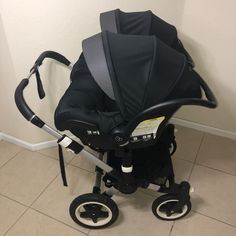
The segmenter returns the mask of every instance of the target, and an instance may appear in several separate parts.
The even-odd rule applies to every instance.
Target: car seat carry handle
[[[207,101],[205,100],[201,100],[207,102],[206,105],[206,107],[212,108],[216,108],[218,103],[216,98],[214,94],[205,81],[201,78],[199,74],[195,71],[195,72],[199,77],[201,87],[203,90],[207,99]]]
[[[209,87],[203,79],[199,76],[199,80],[200,84],[201,87],[204,92],[207,99],[197,98],[183,98],[171,100],[158,104],[149,108],[145,110],[140,113],[129,122],[128,125],[115,128],[112,132],[113,134],[114,140],[117,140],[114,138],[119,137],[123,138],[122,139],[122,144],[127,142],[129,140],[130,136],[134,130],[139,124],[140,123],[145,120],[159,117],[164,116],[168,119],[182,106],[185,105],[195,105],[202,106],[210,108],[215,108],[217,105],[217,101],[213,93]]]

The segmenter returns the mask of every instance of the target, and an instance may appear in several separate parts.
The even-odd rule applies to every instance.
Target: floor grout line
[[[30,152],[36,153],[50,159],[57,161],[58,161],[60,160],[56,158],[51,156],[51,155],[39,152],[40,151],[32,151]],[[65,164],[67,164],[71,162],[69,161],[70,162],[65,162]]]
[[[7,199],[19,204],[27,208],[30,206],[23,204],[25,203],[19,202],[19,201],[12,198],[4,194],[0,193],[0,196],[5,197]]]
[[[84,232],[75,227],[72,226],[58,219],[46,214],[46,213],[43,212],[37,209],[30,207],[28,208],[39,213],[50,218],[51,219],[52,219],[62,224],[75,230],[86,235],[88,234]]]
[[[34,151],[37,153],[49,158],[52,159],[59,161],[58,159],[48,154],[40,152],[41,151]],[[76,156],[77,155],[73,156],[71,160],[67,162],[67,164],[71,162]],[[65,155],[64,156],[66,159]],[[63,153],[64,155],[64,152]]]
[[[194,161],[189,161],[191,160],[184,159],[180,157],[177,157],[173,156],[172,159],[174,160],[178,160],[185,161],[189,163],[194,164]]]
[[[194,212],[203,216],[214,220],[221,223],[225,224],[234,228],[236,228],[236,225],[231,224],[226,222],[213,217],[202,213],[195,210],[192,210],[192,212]]]
[[[195,164],[197,160],[199,154],[204,140],[206,133],[205,135],[204,131],[201,139],[200,142],[196,155],[193,163]]]
[[[229,172],[218,169],[204,165],[199,163],[195,163],[196,166],[201,166],[209,169],[223,173],[231,176],[236,177],[236,174],[229,173]]]
[[[69,164],[69,165],[84,171],[86,171],[92,174],[96,173],[94,172],[96,171],[91,171],[81,167],[77,166],[73,164]]]
[[[173,221],[170,231],[168,236],[171,236],[175,223],[175,221]]]
[[[2,168],[12,160],[19,154],[25,150],[20,150],[8,160],[1,166],[0,165],[0,170]]]
[[[50,182],[46,185],[40,193],[33,201],[29,206],[29,207],[33,207],[31,206],[41,197],[44,192],[45,194],[45,192],[50,185],[55,181],[60,174],[59,172]]]
[[[6,236],[8,233],[17,223],[23,216],[24,214],[25,216],[25,214],[29,209],[29,207],[24,210],[24,211],[17,219],[7,230],[3,235],[4,236]]]
[[[200,143],[198,149],[196,153],[196,155],[192,166],[191,169],[189,176],[187,180],[189,181],[192,175],[194,168],[195,167],[197,158],[201,148],[205,135],[205,133],[203,133]]]
[[[197,162],[195,163],[191,161],[181,158],[177,157],[179,158],[174,159],[177,160],[179,160],[188,162],[189,163],[197,166],[201,166],[209,169],[221,172],[225,174],[230,175],[236,177],[236,174],[233,174],[229,172],[215,168],[208,166],[204,164],[201,164]]]
[[[77,168],[88,172],[91,173],[95,173],[95,171],[91,171],[84,168],[78,166],[74,164],[72,164],[72,162],[77,156],[76,154],[69,162],[65,163],[65,166],[68,166],[69,165]],[[59,160],[47,154],[39,152],[40,151],[36,151],[37,153],[49,158],[54,160],[59,161]]]
[[[65,222],[58,220],[58,219],[46,214],[43,212],[37,209],[32,206],[43,193],[44,192],[45,192],[49,185],[57,178],[59,174],[45,187],[45,188],[42,192],[33,202],[30,206],[28,206],[16,200],[4,195],[1,192],[0,195],[23,206],[26,208],[24,211],[17,219],[9,228],[3,235],[4,236],[9,232],[11,228],[13,228],[16,224],[26,213],[29,209],[33,210],[50,218],[71,228],[80,232],[86,235],[88,235],[85,232],[81,231],[70,225],[65,223]]]

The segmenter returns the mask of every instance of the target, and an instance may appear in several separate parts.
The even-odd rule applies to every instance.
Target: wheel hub
[[[92,204],[88,204],[84,206],[85,211],[84,212],[80,212],[80,217],[83,218],[89,218],[95,223],[97,223],[99,218],[102,219],[104,219],[108,217],[109,216],[108,212],[107,212],[103,210],[102,211],[102,206],[100,205]]]
[[[178,212],[172,210],[176,204],[176,202],[170,202],[166,203],[167,204],[161,206],[159,210],[164,213],[166,213],[167,218],[168,217],[175,213],[181,213],[183,212],[181,208]]]

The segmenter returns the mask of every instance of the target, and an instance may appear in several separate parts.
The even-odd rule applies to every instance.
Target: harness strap
[[[60,166],[61,176],[63,183],[64,186],[68,186],[67,181],[65,167],[64,161],[64,157],[62,147],[59,143],[58,145],[58,149],[59,159]]]
[[[37,85],[38,93],[40,99],[43,99],[45,97],[45,93],[42,82],[40,76],[40,74],[37,67],[35,69],[35,73]]]

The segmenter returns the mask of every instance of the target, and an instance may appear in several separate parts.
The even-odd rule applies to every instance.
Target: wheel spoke
[[[172,213],[173,215],[172,210],[176,203],[170,202],[168,203],[167,203],[164,205],[160,207],[160,211],[167,214],[165,215],[168,217],[172,215]]]
[[[98,220],[97,216],[91,216],[91,218],[93,222],[93,223],[97,223],[98,221]]]
[[[99,214],[99,218],[107,218],[109,216],[108,212],[104,211],[101,211],[97,214]]]
[[[80,215],[81,218],[90,218],[89,214],[87,213],[89,212],[84,211],[86,212],[81,212]]]
[[[94,207],[94,205],[92,204],[87,204],[83,206],[86,212],[87,211],[92,211]]]

